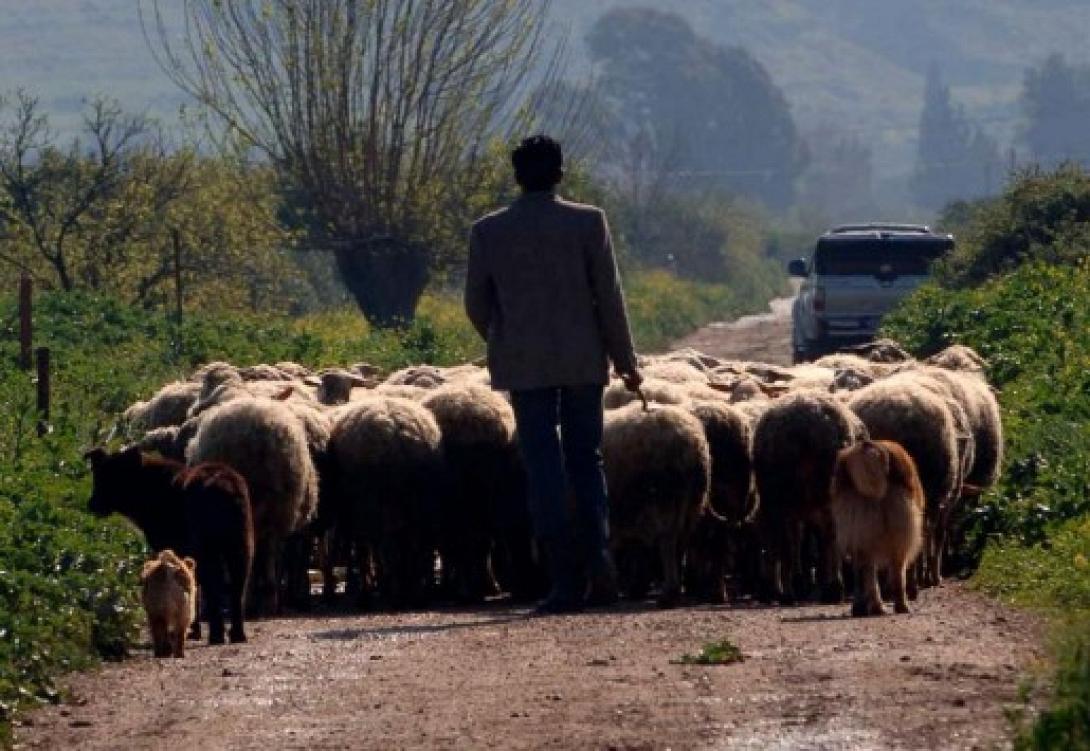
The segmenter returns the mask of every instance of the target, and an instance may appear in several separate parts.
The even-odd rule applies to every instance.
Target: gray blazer
[[[637,366],[618,270],[606,217],[600,209],[564,200],[551,192],[524,194],[508,207],[478,220],[472,228],[464,306],[472,323],[488,344],[488,363],[494,388],[508,390],[608,383],[610,359],[619,373],[634,373]]]

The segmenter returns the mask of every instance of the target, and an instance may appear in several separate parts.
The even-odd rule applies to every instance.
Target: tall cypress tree
[[[938,209],[951,201],[975,198],[992,193],[998,186],[999,157],[997,145],[986,133],[970,124],[963,110],[954,106],[948,86],[944,83],[938,65],[931,65],[927,75],[923,109],[920,118],[917,160],[912,186],[914,198],[921,207]]]

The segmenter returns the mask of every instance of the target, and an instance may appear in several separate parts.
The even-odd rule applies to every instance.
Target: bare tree
[[[165,148],[158,133],[144,117],[125,115],[116,103],[102,98],[91,103],[80,136],[63,148],[57,145],[44,115],[40,113],[37,99],[20,91],[13,98],[0,100],[0,110],[11,110],[0,131],[0,221],[5,229],[0,241],[0,261],[67,291],[81,285],[97,288],[114,255],[147,226],[146,211],[161,211],[183,188],[184,172],[150,171],[147,156],[162,156]],[[142,193],[144,211],[128,210],[126,191],[136,189]]]
[[[529,122],[525,93],[538,90],[543,71],[555,70],[556,54],[548,52],[544,34],[548,0],[181,0],[141,0],[145,32],[164,69],[181,88],[197,99],[232,136],[260,152],[276,167],[286,188],[305,213],[311,246],[334,251],[343,279],[367,318],[380,326],[410,320],[429,277],[438,226],[479,183],[481,162],[490,142]],[[181,14],[185,32],[176,37],[172,24]]]

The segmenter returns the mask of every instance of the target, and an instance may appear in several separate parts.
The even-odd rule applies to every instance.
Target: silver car
[[[874,338],[883,316],[901,299],[928,279],[933,262],[954,249],[954,239],[951,235],[934,233],[927,226],[884,224],[839,226],[819,237],[812,258],[792,261],[789,266],[790,275],[804,279],[792,309],[792,337],[794,361],[803,362],[851,345],[867,342]]]

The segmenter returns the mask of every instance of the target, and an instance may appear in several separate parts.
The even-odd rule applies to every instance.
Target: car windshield
[[[819,242],[814,259],[815,272],[820,275],[839,276],[925,276],[929,274],[931,264],[951,247],[949,240],[921,239],[905,240],[854,240],[823,240]]]

